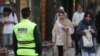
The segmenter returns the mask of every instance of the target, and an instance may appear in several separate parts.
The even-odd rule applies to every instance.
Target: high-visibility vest
[[[28,56],[38,56],[37,52],[36,54],[34,47],[35,49],[36,45],[34,39],[35,38],[33,34],[35,33],[33,32],[36,25],[37,24],[33,23],[27,19],[23,19],[22,21],[14,26],[14,32],[16,36],[17,42],[18,51],[17,49],[17,55]]]

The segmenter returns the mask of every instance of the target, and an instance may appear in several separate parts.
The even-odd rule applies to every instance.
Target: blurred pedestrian
[[[97,42],[99,45],[99,49],[97,49],[98,51],[97,52],[97,56],[100,56],[100,11],[99,11],[96,16],[96,21],[95,22],[97,30],[98,34],[97,32],[97,37],[96,38]]]
[[[12,40],[13,26],[18,22],[16,14],[9,8],[7,7],[6,6],[3,10],[3,25],[4,23],[3,32],[3,47],[4,45],[5,49],[10,50],[12,50],[12,44],[13,44]]]
[[[81,20],[83,20],[84,16],[83,8],[81,4],[78,4],[77,7],[77,11],[73,14],[72,21],[74,28],[75,31],[73,35],[72,36],[73,41],[74,39],[75,45],[75,53],[76,51],[75,56],[78,56],[80,53],[79,40],[79,38],[77,34],[76,35],[76,31],[77,27]]]
[[[96,40],[97,38],[97,43],[100,44],[100,11],[99,11],[96,16],[96,21],[95,22],[98,34],[97,32],[97,37]]]
[[[93,18],[93,16],[91,12],[86,12],[84,18],[79,24],[76,31],[76,33],[80,35],[80,47],[81,47],[81,54],[82,56],[96,56],[95,48],[94,45],[96,44],[94,43],[94,37],[96,37],[97,34],[97,30],[96,29],[95,23]],[[83,38],[85,38],[85,37],[82,36],[86,36],[86,39],[85,40],[89,40],[89,43],[92,43],[91,45],[90,44],[88,44],[88,42],[85,41],[85,43]],[[88,44],[88,45],[85,45],[85,44]],[[90,41],[91,40],[91,42]],[[93,45],[92,45],[93,44]]]
[[[55,43],[53,44],[57,46],[58,50],[58,52],[59,56],[64,56],[63,53],[64,55],[64,50],[65,50],[69,49],[69,51],[72,46],[72,42],[71,35],[74,31],[73,26],[71,22],[67,17],[66,19],[65,13],[63,11],[59,11],[59,14],[58,12],[59,19],[57,19],[55,25],[54,23],[54,27],[52,31],[52,42]],[[71,54],[72,54],[72,53],[71,52]],[[69,56],[69,55],[68,54],[68,56]]]
[[[73,22],[74,27],[78,27],[76,26],[81,22],[79,21],[83,20],[84,16],[83,8],[81,4],[78,4],[77,6],[77,10],[73,15],[72,20],[72,24]]]
[[[95,12],[94,14],[95,10],[95,6],[92,0],[88,0],[88,3],[85,10],[86,12],[90,11],[94,16]]]

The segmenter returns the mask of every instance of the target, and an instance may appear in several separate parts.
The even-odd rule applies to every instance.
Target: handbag
[[[88,31],[85,33],[87,34],[82,36],[83,44],[84,47],[93,47],[93,43],[92,34]]]

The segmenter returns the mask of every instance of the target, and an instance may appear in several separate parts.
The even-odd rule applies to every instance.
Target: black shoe
[[[80,54],[75,54],[75,56],[80,56]]]

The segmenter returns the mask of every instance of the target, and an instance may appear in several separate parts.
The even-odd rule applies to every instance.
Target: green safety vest
[[[38,55],[35,51],[35,49],[32,49],[36,47],[36,45],[34,41],[34,37],[35,38],[33,34],[35,34],[33,32],[36,25],[37,24],[33,23],[27,19],[23,19],[21,22],[14,26],[14,31],[16,36],[17,42],[18,51],[17,49],[17,55],[28,56],[38,56]]]

